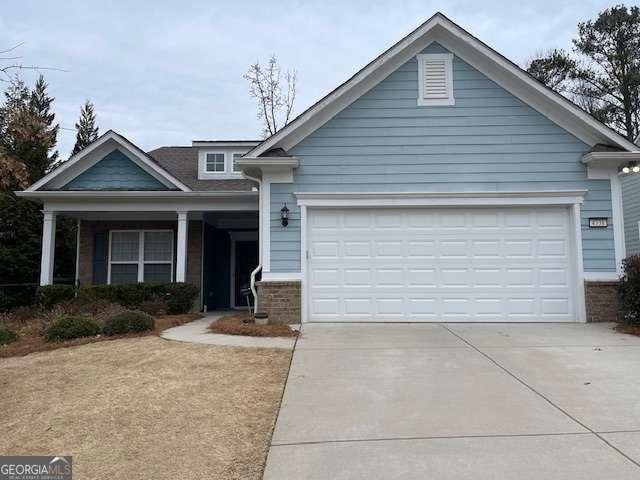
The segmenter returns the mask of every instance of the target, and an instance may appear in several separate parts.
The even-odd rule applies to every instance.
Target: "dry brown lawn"
[[[0,454],[30,455],[37,454],[73,455],[74,479],[261,479],[268,445],[288,370],[291,351],[279,349],[255,349],[198,345],[167,341],[156,337],[141,337],[115,340],[9,358],[0,359]]]

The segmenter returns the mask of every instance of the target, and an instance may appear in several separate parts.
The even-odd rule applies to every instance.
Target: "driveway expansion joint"
[[[640,468],[640,463],[632,458],[616,447],[599,433],[594,430],[573,416],[546,396],[527,383],[486,353],[462,336],[450,329],[447,325],[441,324],[440,326],[475,350],[477,352],[529,390],[537,395],[563,414],[588,431],[587,433],[595,435],[598,439],[639,468]]]

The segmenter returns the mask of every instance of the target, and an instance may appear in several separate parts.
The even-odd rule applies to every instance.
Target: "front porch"
[[[40,285],[53,284],[56,220],[62,216],[75,219],[78,225],[76,272],[76,285],[119,284],[145,282],[157,283],[186,282],[195,285],[201,293],[197,308],[206,311],[239,308],[246,308],[247,298],[241,291],[250,286],[251,274],[259,264],[259,223],[257,192],[250,192],[225,198],[220,193],[206,202],[198,200],[199,208],[179,209],[181,201],[173,201],[174,210],[163,209],[163,202],[149,198],[142,200],[139,196],[129,197],[129,202],[115,204],[112,200],[100,202],[93,191],[85,201],[60,195],[52,201],[45,201]]]

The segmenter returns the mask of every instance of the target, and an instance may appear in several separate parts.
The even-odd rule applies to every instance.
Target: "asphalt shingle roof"
[[[160,166],[194,191],[250,191],[256,184],[248,180],[242,179],[198,180],[198,149],[190,146],[167,147],[161,147],[147,152]]]

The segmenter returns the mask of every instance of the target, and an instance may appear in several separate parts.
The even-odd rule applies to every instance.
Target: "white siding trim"
[[[271,208],[270,180],[263,178],[261,189],[260,202],[261,200],[260,211],[261,211],[263,220],[261,225],[262,231],[260,235],[260,241],[262,244],[262,274],[270,272],[270,258],[271,254],[270,245],[270,236],[271,220],[270,216]]]
[[[574,254],[573,265],[573,270],[575,282],[575,292],[576,320],[580,322],[586,322],[586,307],[584,281],[583,252],[582,245],[582,230],[580,210],[580,203],[576,203],[571,206],[570,211],[571,220],[574,232],[572,240]]]
[[[176,282],[186,282],[187,261],[188,239],[188,212],[179,211],[177,214],[177,238],[176,271]]]
[[[308,321],[308,277],[307,275],[308,261],[307,214],[307,206],[303,205],[300,208],[300,225],[301,245],[300,244],[301,259],[301,322],[304,323]]]
[[[622,263],[626,255],[624,229],[624,225],[622,197],[622,190],[621,181],[619,176],[616,171],[610,176],[611,190],[612,214],[612,219],[614,234],[614,241],[615,255],[616,271],[619,276],[622,272]]]
[[[587,190],[575,190],[573,191],[532,191],[510,192],[459,192],[437,193],[405,193],[383,192],[372,193],[346,192],[335,193],[331,192],[294,192],[299,206],[332,207],[358,207],[423,206],[454,206],[495,205],[499,206],[520,205],[571,205],[582,202]]]
[[[263,274],[261,281],[263,282],[267,282],[271,281],[275,282],[282,281],[300,281],[303,275],[299,272],[269,272]]]
[[[618,281],[619,277],[618,273],[614,272],[589,272],[585,271],[583,277],[584,275],[584,281]]]

